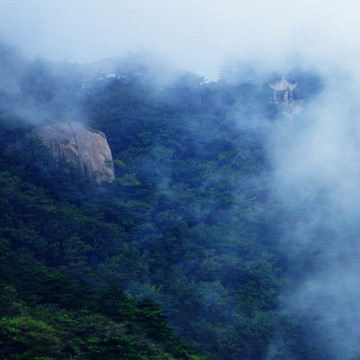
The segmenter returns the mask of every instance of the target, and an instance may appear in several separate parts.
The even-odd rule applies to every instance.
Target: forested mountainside
[[[13,87],[1,93],[0,221],[1,251],[0,338],[1,358],[8,359],[196,359],[206,356],[215,359],[328,359],[325,331],[315,335],[307,320],[285,312],[279,306],[285,290],[309,258],[290,263],[277,244],[282,225],[290,218],[269,195],[269,173],[271,169],[263,128],[255,126],[260,119],[271,125],[284,116],[279,108],[270,103],[272,93],[267,84],[277,73],[259,81],[243,81],[231,70],[225,71],[219,81],[210,83],[193,73],[177,73],[170,82],[159,82],[159,73],[144,61],[134,58],[112,64],[111,70],[76,66],[52,64],[39,60],[14,66],[3,56],[1,64],[9,66],[2,75]],[[105,133],[112,152],[116,179],[98,185],[63,158],[55,159],[40,139],[27,136],[39,125],[82,120],[86,126]],[[295,70],[290,76],[302,83],[302,97],[305,101],[322,90],[318,75]]]

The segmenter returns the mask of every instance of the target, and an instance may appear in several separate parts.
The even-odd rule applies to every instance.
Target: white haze
[[[129,51],[148,50],[166,57],[181,68],[193,71],[210,79],[215,79],[224,60],[232,56],[248,62],[260,61],[263,68],[260,72],[288,70],[292,65],[292,54],[299,54],[310,69],[320,70],[327,86],[321,96],[310,104],[305,104],[303,112],[291,120],[285,119],[277,121],[270,132],[269,145],[274,171],[272,178],[274,197],[291,216],[288,226],[284,227],[281,246],[293,261],[300,257],[308,257],[311,266],[290,290],[282,304],[284,311],[306,318],[317,332],[328,335],[325,347],[330,348],[338,359],[350,357],[353,351],[360,351],[360,225],[360,89],[360,28],[359,23],[360,3],[356,1],[335,1],[225,0],[173,0],[64,0],[60,1],[38,0],[0,0],[0,35],[10,43],[18,46],[29,56],[38,55],[60,61],[87,62],[111,56],[123,55]]]
[[[359,56],[360,42],[360,28],[358,24],[359,3],[355,1],[324,1],[241,0],[173,0],[64,0],[60,1],[36,0],[1,0],[0,5],[0,35],[32,56],[38,55],[59,61],[65,60],[71,62],[87,62],[106,57],[121,56],[130,51],[152,51],[166,57],[181,68],[193,71],[210,79],[215,79],[218,75],[219,68],[227,56],[237,56],[245,60],[262,59],[272,67],[277,66],[290,54],[296,52],[313,61],[339,63],[349,66],[355,65]]]
[[[315,342],[322,340],[324,348],[332,353],[334,359],[346,359],[360,352],[360,302],[360,265],[359,261],[360,249],[360,106],[357,98],[360,88],[359,83],[346,77],[332,77],[328,74],[328,84],[321,96],[310,104],[304,106],[303,114],[277,121],[269,138],[274,170],[272,177],[272,196],[281,203],[288,217],[283,228],[283,235],[279,245],[293,263],[299,263],[298,273],[294,275],[296,283],[291,283],[282,305],[284,311],[307,321],[319,337]]]

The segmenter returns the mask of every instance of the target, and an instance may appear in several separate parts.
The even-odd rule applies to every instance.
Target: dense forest
[[[266,130],[287,118],[280,108],[270,103],[273,94],[267,83],[282,74],[270,74],[264,78],[242,79],[233,67],[224,67],[219,80],[212,83],[193,73],[165,69],[171,81],[165,81],[158,66],[138,56],[86,65],[58,64],[39,59],[28,63],[7,49],[2,49],[1,64],[2,89],[0,95],[0,218],[0,286],[0,343],[1,359],[61,359],[231,359],[329,359],[326,329],[314,330],[307,319],[285,312],[280,305],[299,273],[311,267],[311,257],[290,261],[278,244],[282,229],[292,218],[270,194],[272,164],[268,156]],[[116,176],[114,181],[96,184],[64,159],[55,159],[39,138],[29,138],[28,134],[36,125],[75,120],[82,120],[88,127],[105,133],[112,151]],[[298,81],[303,102],[309,101],[322,91],[321,77],[313,73],[294,68],[288,77]]]

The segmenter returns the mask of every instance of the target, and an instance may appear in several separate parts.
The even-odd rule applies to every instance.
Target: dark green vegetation
[[[269,92],[265,85],[220,80],[216,83],[205,83],[202,78],[192,74],[183,74],[170,85],[154,88],[155,76],[145,64],[135,64],[131,70],[117,69],[123,75],[116,79],[89,83],[80,102],[90,127],[106,133],[115,160],[116,178],[115,182],[96,186],[63,160],[55,161],[39,139],[26,139],[26,131],[31,127],[25,118],[12,114],[15,107],[1,111],[0,204],[0,262],[1,282],[0,305],[1,314],[0,331],[1,359],[197,359],[201,356],[178,339],[190,343],[206,356],[223,359],[321,359],[320,350],[313,347],[311,334],[304,324],[281,312],[278,308],[281,291],[287,280],[288,265],[275,245],[279,233],[276,205],[269,202],[266,175],[270,169],[260,132],[247,126],[252,119],[264,116],[275,122],[277,110],[268,105]],[[38,64],[35,79],[23,76],[25,95],[36,98],[39,109],[49,103],[54,121],[56,108],[71,109],[71,101],[66,94],[73,94],[78,99],[80,82],[54,78]],[[165,310],[170,323],[177,336],[169,329],[161,308]],[[62,96],[53,100],[60,88]]]

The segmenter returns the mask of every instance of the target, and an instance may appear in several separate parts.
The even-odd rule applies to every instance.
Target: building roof
[[[269,85],[273,90],[278,91],[284,91],[289,90],[291,91],[295,89],[297,85],[297,82],[292,84],[286,80],[284,76],[281,77],[283,78],[279,81]]]

